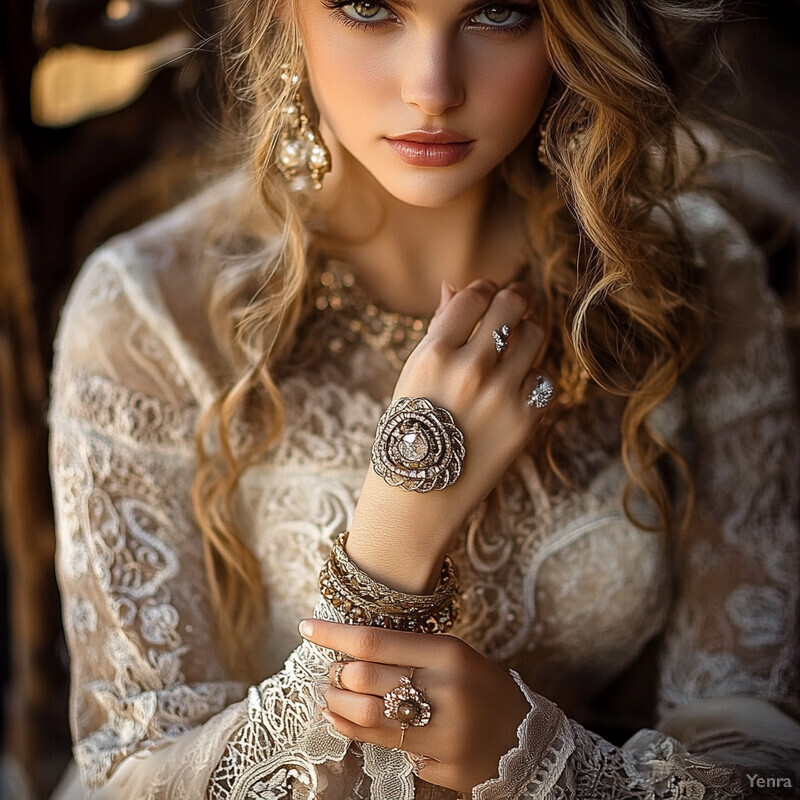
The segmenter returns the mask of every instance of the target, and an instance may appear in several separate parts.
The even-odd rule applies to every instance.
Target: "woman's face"
[[[552,75],[544,50],[542,24],[535,0],[493,3],[465,0],[297,0],[311,87],[326,131],[394,197],[415,206],[436,207],[449,203],[479,185],[521,142],[538,118]]]

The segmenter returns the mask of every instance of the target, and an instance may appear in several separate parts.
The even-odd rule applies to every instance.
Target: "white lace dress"
[[[264,630],[252,632],[252,652],[264,681],[249,688],[231,679],[207,622],[211,616],[199,535],[191,510],[195,421],[231,371],[209,334],[205,230],[225,206],[214,191],[103,247],[85,266],[72,292],[60,328],[51,413],[53,478],[58,525],[58,567],[72,667],[71,715],[76,758],[86,790],[101,798],[216,798],[227,800],[452,798],[453,793],[416,780],[404,753],[350,742],[331,730],[316,710],[316,691],[332,655],[299,639],[297,621],[314,613],[334,617],[317,593],[317,575],[336,533],[348,527],[366,469],[376,422],[388,402],[401,362],[424,332],[424,322],[383,311],[365,299],[336,264],[320,277],[314,312],[302,327],[296,354],[281,380],[288,415],[285,433],[267,461],[247,473],[238,496],[242,527],[262,567],[269,603]],[[688,197],[684,205],[709,271],[714,325],[702,358],[653,421],[681,445],[694,470],[698,496],[687,555],[679,566],[659,537],[630,525],[620,506],[625,474],[618,455],[618,410],[610,400],[562,422],[558,436],[572,484],[565,487],[525,451],[472,520],[453,554],[464,586],[464,615],[453,632],[514,672],[532,708],[519,730],[519,743],[498,765],[498,776],[474,790],[479,798],[739,798],[751,791],[725,763],[745,764],[777,785],[769,768],[800,765],[800,727],[784,711],[797,717],[798,483],[798,451],[789,368],[777,305],[765,285],[763,262],[736,224],[709,200]],[[652,725],[617,747],[589,729],[592,701],[656,638],[660,642]]]

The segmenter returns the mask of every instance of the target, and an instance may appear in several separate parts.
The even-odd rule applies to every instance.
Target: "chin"
[[[383,180],[375,176],[384,190],[397,200],[408,205],[423,208],[440,208],[456,201],[473,190],[485,180],[485,176],[468,180],[465,176],[448,176],[444,170],[437,170],[437,174],[397,177],[393,176]]]

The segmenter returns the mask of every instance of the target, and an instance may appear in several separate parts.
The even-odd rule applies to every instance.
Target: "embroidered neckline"
[[[314,306],[317,312],[331,311],[340,316],[343,323],[337,327],[337,334],[329,337],[327,344],[329,351],[335,354],[341,352],[346,342],[359,342],[384,355],[392,366],[400,371],[408,356],[425,335],[430,319],[385,310],[365,294],[357,283],[354,275],[347,265],[335,259],[327,260],[319,274],[314,293]]]

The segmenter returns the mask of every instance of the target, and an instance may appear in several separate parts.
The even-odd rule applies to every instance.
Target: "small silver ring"
[[[492,331],[492,336],[494,340],[496,350],[498,354],[502,354],[507,347],[510,333],[510,329],[507,324],[503,324],[501,327]]]
[[[528,396],[527,401],[527,406],[539,409],[545,408],[551,400],[554,394],[554,388],[552,383],[544,376],[538,374],[534,387]]]

